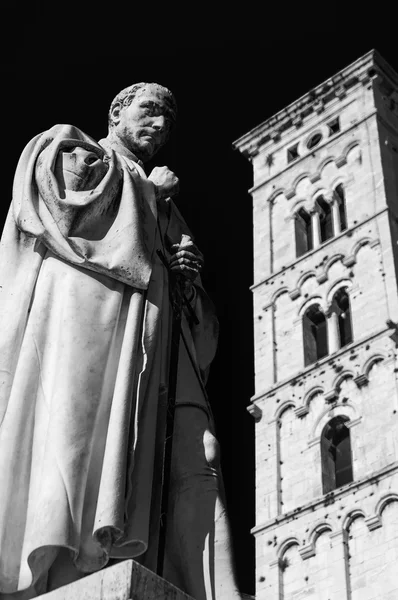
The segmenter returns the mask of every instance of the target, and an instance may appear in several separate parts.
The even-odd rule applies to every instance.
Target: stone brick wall
[[[398,371],[397,356],[398,290],[398,76],[376,58],[366,73],[360,64],[356,78],[341,84],[341,88],[326,98],[318,88],[311,108],[307,108],[312,98],[298,101],[286,113],[295,115],[291,122],[266,134],[266,124],[251,133],[258,141],[255,148],[249,134],[244,141],[253,162],[254,272],[255,395],[250,410],[256,419],[256,553],[257,600],[382,600],[398,598],[398,579],[395,573],[398,555]],[[316,225],[317,199],[322,196],[333,205],[336,200],[334,191],[340,183],[344,189],[348,229],[334,232],[334,236],[298,257],[295,239],[295,214],[302,207]],[[321,436],[327,423],[336,416],[346,419],[351,445],[353,481],[325,494],[322,481]],[[330,354],[310,364],[305,364],[302,321],[307,308],[317,303],[326,317]],[[338,289],[346,287],[351,309],[352,341],[340,348],[333,311],[333,299]],[[308,149],[307,142],[317,132],[323,137],[315,147]],[[288,161],[287,149],[295,147],[297,159]],[[329,128],[339,118],[340,130]],[[279,117],[286,124],[286,114]]]

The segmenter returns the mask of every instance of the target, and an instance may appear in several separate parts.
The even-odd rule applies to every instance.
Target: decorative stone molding
[[[294,189],[290,189],[285,191],[285,196],[288,200],[292,198],[296,195],[296,193]]]
[[[289,297],[292,299],[290,300],[294,300],[301,296],[301,293],[299,288],[295,288],[289,292]]]
[[[396,346],[397,348],[398,346],[398,331],[396,330],[395,330],[389,334],[389,336],[392,340]]]
[[[358,293],[360,293],[360,289],[358,285],[356,284],[357,285],[352,285],[352,287],[348,287],[347,290],[347,292],[350,298],[355,298]]]
[[[356,259],[355,255],[350,255],[348,256],[342,260],[342,264],[346,267],[349,268],[355,265],[356,263]]]
[[[301,114],[297,114],[292,120],[292,124],[297,128],[298,128],[301,126],[303,122],[303,118]]]
[[[277,128],[270,133],[270,137],[274,143],[280,140],[281,136],[281,133]]]
[[[325,103],[323,99],[318,99],[313,102],[313,110],[318,114],[322,113],[324,111],[325,107]]]
[[[296,416],[300,418],[304,417],[305,416],[309,413],[309,408],[306,404],[305,406],[301,406],[296,408],[294,411]]]
[[[309,178],[311,183],[315,183],[321,179],[321,175],[320,172],[316,172],[309,176]]]
[[[290,214],[285,217],[284,220],[285,223],[288,223],[295,220],[297,215],[295,214],[297,213],[292,213],[294,214]]]
[[[321,437],[318,437],[314,438],[308,442],[308,447],[310,448],[319,444],[320,444]]]
[[[372,531],[381,527],[382,527],[382,520],[380,516],[378,515],[374,515],[376,516],[370,517],[365,519],[365,523],[370,531]]]
[[[256,422],[260,421],[262,417],[262,411],[257,405],[253,403],[247,407],[247,411],[252,415]]]
[[[257,145],[253,145],[247,149],[247,154],[249,158],[252,158],[259,154],[259,149]]]
[[[345,155],[341,155],[335,159],[335,163],[338,168],[342,167],[343,166],[347,163],[347,159]]]
[[[358,75],[358,80],[362,85],[366,85],[370,80],[370,77],[368,72],[363,72]]]
[[[351,85],[360,78],[363,83],[367,83],[369,78],[384,70],[384,62],[374,50],[372,50],[328,80],[313,89],[279,112],[236,140],[233,144],[234,148],[245,154],[248,148],[254,141],[267,139],[271,133],[277,129],[287,130],[293,126],[292,120],[300,116],[306,115],[317,108],[319,100],[319,109],[323,104],[326,108],[334,99],[347,97],[351,92]]]
[[[343,541],[346,536],[346,532],[343,530],[337,530],[339,531],[331,532],[330,535],[330,539],[332,540],[336,539],[337,540]]]
[[[332,190],[331,192],[330,190],[323,194],[323,199],[331,206],[332,206],[336,199],[335,200],[335,195]]]
[[[332,403],[336,401],[337,401],[338,397],[336,390],[330,390],[330,391],[324,394],[324,398],[327,403]]]
[[[273,302],[269,302],[269,303],[265,305],[262,307],[262,311],[267,312],[268,310],[273,308]]]
[[[293,521],[293,519],[297,519],[300,515],[307,514],[309,515],[319,508],[324,507],[326,495],[322,495],[301,506],[269,520],[258,524],[250,530],[254,536],[263,535],[265,531],[273,531],[284,523]],[[333,491],[335,501],[351,496],[355,492],[381,480],[391,477],[394,473],[398,473],[398,460],[380,470],[344,486]],[[344,540],[347,534],[346,530],[340,530],[335,532],[330,533],[330,540]],[[319,443],[320,438],[312,441]]]
[[[361,416],[357,418],[346,422],[345,425],[348,429],[350,429],[358,425],[362,421],[362,417]]]
[[[340,99],[344,98],[346,95],[346,90],[344,86],[342,85],[336,88],[335,89],[335,95]]]
[[[368,384],[369,380],[367,376],[368,375],[361,373],[363,374],[358,374],[358,375],[354,377],[354,381],[358,387],[359,388],[363,387]]]
[[[387,327],[392,331],[388,334],[397,347],[398,347],[398,324],[394,322],[390,319],[389,318],[386,322]]]
[[[320,366],[329,365],[331,360],[336,360],[346,354],[351,350],[363,348],[372,341],[384,339],[388,333],[389,329],[385,327],[359,340],[341,348],[334,353],[333,357],[329,354],[318,361],[304,368],[285,379],[275,382],[269,387],[255,394],[251,398],[252,401],[261,401],[274,396],[276,391],[286,389],[294,380],[295,384],[300,383],[304,380],[311,374],[318,370]],[[300,325],[302,321],[302,316],[301,312],[304,312],[305,302],[301,308],[300,314],[294,319],[293,323],[295,327]],[[391,353],[390,360],[393,365],[395,358]],[[356,292],[358,288],[354,286]],[[347,291],[351,292],[352,288]]]
[[[299,549],[299,553],[302,559],[305,560],[315,556],[315,549],[312,544],[309,544]]]
[[[316,281],[320,284],[321,284],[325,283],[328,279],[328,277],[327,273],[323,271],[324,272],[319,273],[316,277]]]

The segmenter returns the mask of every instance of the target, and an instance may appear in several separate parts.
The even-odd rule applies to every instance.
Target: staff
[[[157,573],[161,576],[163,572],[166,537],[167,518],[169,495],[172,455],[173,433],[174,429],[175,409],[178,369],[179,345],[182,332],[181,327],[182,312],[184,303],[190,313],[191,317],[196,324],[199,322],[190,304],[187,300],[183,291],[183,285],[182,276],[170,270],[166,259],[163,253],[159,249],[157,253],[168,270],[169,276],[170,301],[172,309],[172,327],[170,347],[170,355],[166,420],[163,457],[162,486],[160,508],[160,525],[157,564]],[[181,247],[191,238],[183,234],[180,246]]]

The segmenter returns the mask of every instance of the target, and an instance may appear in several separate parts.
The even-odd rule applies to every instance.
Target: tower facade
[[[398,385],[397,381],[398,301],[398,74],[373,50],[238,140],[234,145],[253,163],[254,280],[255,394],[249,409],[256,421],[256,523],[253,530],[256,540],[256,600],[390,600],[398,598]]]

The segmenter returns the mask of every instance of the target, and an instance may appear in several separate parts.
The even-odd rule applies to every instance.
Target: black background
[[[245,8],[235,16],[235,27],[223,15],[215,16],[212,6],[199,12],[191,5],[183,13],[172,15],[159,13],[154,4],[140,7],[117,5],[64,4],[51,11],[38,3],[28,11],[17,7],[3,16],[4,48],[1,53],[2,175],[2,220],[10,203],[13,174],[22,149],[32,137],[57,123],[71,123],[97,139],[107,135],[107,113],[111,99],[123,88],[138,81],[156,81],[175,92],[179,108],[178,125],[168,145],[155,159],[155,164],[166,164],[179,176],[181,190],[177,202],[207,260],[203,283],[217,308],[221,328],[219,348],[211,373],[208,389],[216,419],[235,550],[239,583],[243,591],[254,592],[254,540],[249,532],[255,521],[254,496],[254,423],[246,408],[254,391],[254,380],[251,285],[253,280],[252,251],[252,205],[247,191],[253,182],[251,164],[231,147],[233,141],[371,49],[376,48],[393,67],[398,70],[398,53],[395,30],[387,32],[385,22],[382,30],[370,14],[365,21],[351,17],[334,5],[304,13],[300,6],[294,14],[284,5],[259,12],[259,7]]]

